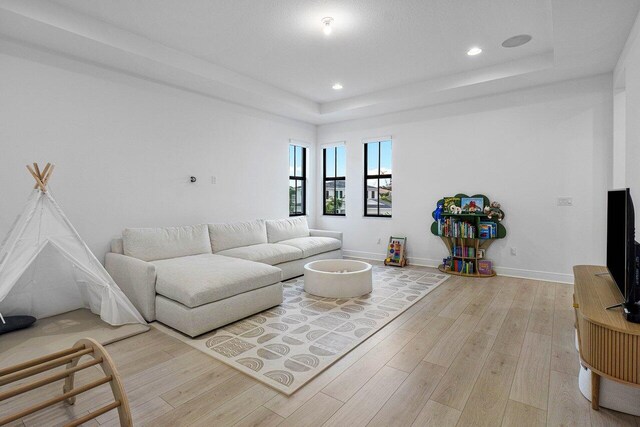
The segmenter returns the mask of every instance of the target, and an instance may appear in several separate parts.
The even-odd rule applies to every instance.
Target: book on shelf
[[[483,197],[465,197],[461,199],[461,203],[462,213],[479,214],[483,213],[484,205],[484,201]]]
[[[497,236],[498,227],[497,223],[488,221],[480,221],[478,228],[479,228],[478,232],[481,239],[487,239],[496,238]]]
[[[470,261],[458,260],[454,259],[453,261],[452,259],[450,266],[452,271],[458,272],[459,273],[470,274],[474,274],[474,263]]]
[[[452,247],[452,251],[453,255],[459,257],[474,258],[476,252],[474,247],[465,246],[463,243],[461,246],[454,246]]]
[[[450,208],[452,207],[450,206],[455,206],[460,207],[461,205],[461,201],[460,197],[444,197],[443,209],[445,213],[453,213],[453,212]]]
[[[478,273],[484,275],[491,275],[492,273],[492,262],[488,260],[479,260],[478,263]]]
[[[445,218],[441,218],[438,222],[438,235],[447,237],[474,238],[476,237],[476,227],[474,224],[460,220],[454,217],[447,217]]]

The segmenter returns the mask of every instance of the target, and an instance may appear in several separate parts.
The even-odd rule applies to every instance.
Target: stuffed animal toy
[[[444,204],[439,202],[437,205],[437,207],[434,213],[434,219],[438,222],[441,218],[444,208]]]
[[[450,213],[455,214],[461,214],[462,212],[462,208],[458,206],[454,205],[450,205],[449,209]]]
[[[500,210],[501,206],[498,202],[494,201],[490,205],[485,207],[484,209],[484,213],[486,214],[488,219],[496,219],[497,221],[501,221],[504,217],[504,213],[501,209]]]

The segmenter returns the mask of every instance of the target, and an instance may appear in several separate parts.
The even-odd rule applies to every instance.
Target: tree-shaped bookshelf
[[[486,252],[488,248],[496,239],[500,239],[506,236],[506,229],[494,215],[490,216],[483,211],[472,213],[468,212],[456,213],[436,210],[432,214],[434,221],[431,226],[431,232],[442,239],[449,252],[450,262],[448,266],[443,263],[438,267],[440,271],[451,274],[472,277],[490,277],[496,275],[493,269],[490,274],[482,274],[478,272],[478,262],[486,258]],[[480,238],[480,231],[481,225],[489,225],[492,223],[496,225],[494,235],[487,238]],[[483,206],[490,206],[490,201],[485,195],[479,194],[471,196],[464,194],[456,194],[454,197],[460,200],[464,198],[483,198]],[[445,198],[438,201],[437,206],[444,206]],[[460,271],[456,271],[456,266],[465,265]],[[480,257],[481,249],[485,256]],[[438,212],[440,217],[438,221]]]

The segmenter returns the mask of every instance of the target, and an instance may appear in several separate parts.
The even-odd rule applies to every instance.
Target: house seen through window
[[[344,216],[346,212],[346,201],[345,197],[346,181],[346,160],[345,145],[323,148],[323,185],[324,189],[323,212],[324,215],[331,215]]]
[[[289,147],[289,216],[298,216],[306,214],[306,148],[301,146],[291,144]]]
[[[365,204],[364,215],[372,217],[392,217],[392,140],[384,140],[382,141],[375,141],[366,143],[364,149],[364,166],[365,164],[364,188]]]

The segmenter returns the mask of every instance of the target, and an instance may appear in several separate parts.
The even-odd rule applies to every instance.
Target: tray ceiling
[[[6,43],[22,43],[153,80],[313,123],[324,123],[424,106],[560,80],[612,71],[640,7],[640,1],[560,0],[391,0],[322,1],[318,0],[135,0],[55,0],[48,2],[36,0],[4,0],[0,2],[0,35]],[[533,40],[522,47],[507,49],[500,46],[503,40],[518,34],[532,34]],[[320,20],[325,16],[334,17],[334,31],[329,37],[323,34]],[[479,56],[466,56],[467,49],[477,45],[484,50]],[[339,92],[331,88],[338,81],[344,86]]]

